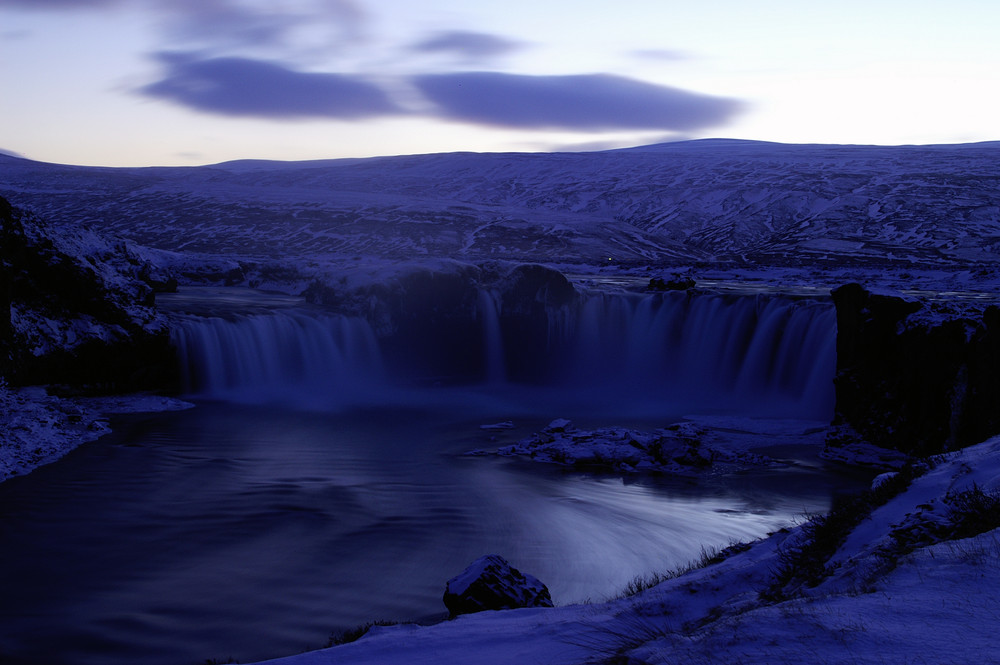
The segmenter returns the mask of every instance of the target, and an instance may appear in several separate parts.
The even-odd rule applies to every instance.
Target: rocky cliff
[[[13,206],[0,197],[0,332],[0,375],[13,384],[59,384],[78,389],[109,391],[160,387],[172,381],[175,363],[165,322],[155,313],[154,289],[171,288],[170,277],[139,257],[124,243],[115,244],[87,230],[48,225],[31,213]]]
[[[1000,308],[981,301],[912,297],[874,293],[855,283],[833,290],[838,326],[835,424],[870,443],[916,455],[930,455],[977,443],[1000,431]]]
[[[546,371],[548,350],[537,342],[554,335],[552,315],[577,301],[578,293],[565,276],[557,270],[537,264],[510,264],[490,262],[479,265],[447,260],[401,265],[392,273],[357,285],[347,278],[318,280],[302,293],[311,303],[368,319],[379,339],[381,351],[387,363],[404,374],[416,377],[434,376],[443,381],[488,377],[492,345],[509,351],[503,363],[509,379],[525,381],[539,380]]]

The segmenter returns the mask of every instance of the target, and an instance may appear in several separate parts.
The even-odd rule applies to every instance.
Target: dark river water
[[[280,407],[204,401],[186,412],[116,417],[113,434],[78,449],[60,461],[0,486],[0,661],[8,665],[197,665],[212,659],[251,662],[324,646],[330,634],[375,619],[434,621],[445,616],[441,598],[446,581],[479,556],[496,552],[547,584],[557,605],[612,597],[635,576],[683,565],[706,549],[761,536],[810,512],[824,510],[835,492],[859,487],[866,479],[838,475],[809,462],[786,469],[694,481],[581,474],[515,460],[462,455],[465,451],[514,441],[571,412],[548,413],[442,390],[434,400],[306,413]],[[497,433],[480,429],[479,425],[513,418],[518,428]],[[588,423],[586,414],[576,420],[580,426],[612,424],[603,415]]]

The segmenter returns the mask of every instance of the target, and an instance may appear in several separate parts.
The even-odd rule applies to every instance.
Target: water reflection
[[[362,409],[335,414],[206,403],[188,412],[126,418],[115,424],[116,434],[77,450],[61,462],[0,486],[0,539],[6,564],[0,568],[0,655],[14,663],[179,664],[232,657],[245,662],[321,647],[330,633],[376,618],[409,620],[441,617],[444,582],[480,555],[496,552],[547,583],[557,604],[602,599],[617,592],[636,575],[675,567],[699,556],[702,549],[765,534],[806,511],[823,510],[840,480],[807,469],[693,482],[583,475],[513,460],[461,456],[462,452],[488,443],[478,425],[508,418],[471,399],[461,410],[450,404]],[[500,436],[520,437],[542,426],[548,417],[520,415],[519,428]]]

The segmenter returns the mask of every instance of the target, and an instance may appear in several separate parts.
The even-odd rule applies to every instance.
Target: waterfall
[[[483,333],[484,363],[486,382],[493,384],[503,383],[506,379],[506,365],[500,319],[499,306],[495,294],[485,290],[480,290],[478,300],[478,315],[481,322]]]
[[[386,395],[387,381],[396,379],[414,386],[413,366],[432,377],[449,373],[463,381],[516,390],[520,382],[558,391],[559,396],[609,407],[644,405],[647,412],[676,414],[681,409],[825,419],[833,414],[836,333],[836,314],[830,302],[774,296],[742,296],[680,293],[644,294],[601,293],[584,297],[574,306],[551,311],[529,324],[500,310],[498,294],[481,289],[474,311],[464,319],[454,316],[414,334],[378,341],[366,320],[298,307],[283,307],[247,314],[175,315],[173,333],[188,391],[215,398],[333,405],[365,395],[376,400]]]
[[[836,315],[831,303],[778,297],[669,293],[646,295],[597,294],[583,302],[575,325],[560,342],[568,348],[562,382],[568,386],[586,386],[623,400],[668,400],[702,407],[749,412],[762,411],[821,418],[831,417],[834,397],[833,383],[836,361]]]
[[[260,314],[219,317],[184,316],[175,321],[172,334],[180,359],[183,379],[189,392],[210,397],[254,401],[286,401],[298,403],[336,404],[378,387],[383,374],[377,342],[371,328],[364,319],[289,309]]]

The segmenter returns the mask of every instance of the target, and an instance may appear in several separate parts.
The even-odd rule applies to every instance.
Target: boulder
[[[501,556],[493,554],[476,559],[464,572],[448,581],[443,599],[452,617],[481,611],[554,606],[547,587],[535,577],[525,574],[514,568]]]
[[[688,290],[696,287],[696,282],[693,278],[683,275],[678,277],[665,280],[661,277],[654,277],[650,279],[646,289],[647,291],[656,292],[680,290]]]

